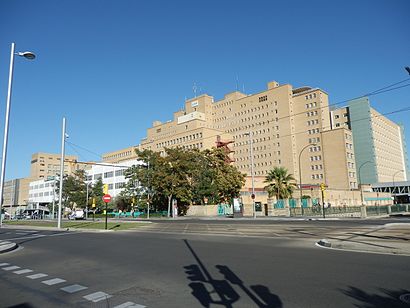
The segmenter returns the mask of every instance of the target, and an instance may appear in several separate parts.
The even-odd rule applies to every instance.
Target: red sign
[[[109,203],[111,200],[111,196],[109,194],[105,194],[103,197],[103,201],[106,203]]]

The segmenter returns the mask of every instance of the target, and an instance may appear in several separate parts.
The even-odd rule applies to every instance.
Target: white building
[[[124,188],[126,181],[124,174],[125,170],[134,165],[139,165],[143,163],[136,159],[124,161],[118,164],[108,164],[102,163],[98,165],[93,165],[91,169],[86,171],[87,175],[87,183],[95,184],[97,180],[102,179],[103,184],[108,184],[108,193],[113,197],[117,196]]]
[[[48,180],[44,179],[43,179],[35,181],[29,183],[29,203],[35,204],[46,203],[52,203],[54,196],[54,200],[58,198],[58,196],[55,197],[55,193],[54,188],[55,181],[54,179]]]
[[[87,182],[88,186],[91,182],[94,186],[98,179],[102,179],[103,184],[108,184],[108,193],[113,197],[117,196],[124,188],[126,181],[124,174],[125,170],[133,165],[142,164],[142,162],[135,159],[127,161],[124,161],[119,164],[108,164],[102,163],[98,165],[93,165],[90,170],[86,170]],[[58,201],[58,194],[54,190],[55,180],[53,179],[48,180],[44,179],[34,181],[29,183],[29,204],[41,204],[52,203],[54,196],[54,200]]]

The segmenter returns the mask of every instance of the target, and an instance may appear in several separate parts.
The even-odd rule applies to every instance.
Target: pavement
[[[313,225],[310,225],[315,222],[305,218],[291,219],[279,219],[275,222],[283,224],[275,226],[262,225],[257,226],[246,221],[256,221],[252,218],[232,219],[233,218],[218,219],[223,225],[218,226],[214,225],[209,225],[205,221],[209,219],[200,219],[196,222],[188,222],[184,225],[175,223],[184,221],[184,219],[177,219],[165,222],[158,223],[154,222],[146,225],[148,227],[139,230],[145,232],[157,232],[176,233],[183,232],[206,233],[233,236],[251,236],[262,237],[271,236],[271,233],[289,241],[307,236],[314,239],[318,247],[340,250],[371,253],[388,254],[410,256],[410,224],[405,220],[401,220],[397,223],[387,223],[376,225],[366,225],[352,227],[342,226],[335,228],[331,231],[321,232]],[[53,227],[45,227],[23,226],[7,226],[10,228],[58,231],[70,231],[94,233],[111,232],[106,230],[74,229],[67,229],[59,230]],[[0,254],[11,251],[18,248],[18,244],[7,240],[0,241]],[[298,227],[289,225],[289,232],[284,232],[282,225],[287,222],[290,224],[298,222],[305,224],[303,230]],[[226,224],[220,220],[243,222],[243,226]],[[258,218],[257,221],[261,222],[265,219]],[[329,218],[329,223],[335,218]],[[126,232],[134,232],[134,230],[128,231]],[[273,223],[272,219],[268,219]]]
[[[410,223],[389,223],[384,225],[366,229],[355,232],[346,233],[345,235],[332,237],[332,235],[317,242],[317,245],[321,247],[349,251],[354,251],[372,253],[403,255],[410,256]]]
[[[3,253],[11,251],[17,248],[18,248],[18,244],[17,244],[13,242],[8,241],[4,241],[0,240],[0,254]]]

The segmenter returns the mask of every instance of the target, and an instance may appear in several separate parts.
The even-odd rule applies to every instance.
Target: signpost
[[[105,230],[107,230],[108,214],[108,204],[111,200],[111,196],[109,194],[105,194],[102,198],[106,205],[105,208]]]

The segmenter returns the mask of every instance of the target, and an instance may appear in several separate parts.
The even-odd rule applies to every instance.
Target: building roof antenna
[[[192,88],[194,93],[194,97],[197,97],[197,86],[195,82],[194,83]]]

